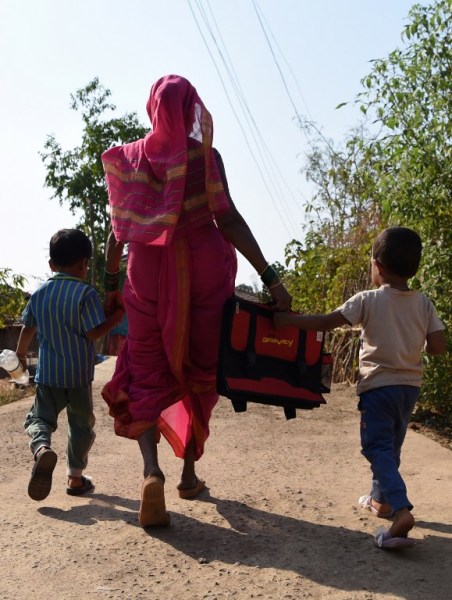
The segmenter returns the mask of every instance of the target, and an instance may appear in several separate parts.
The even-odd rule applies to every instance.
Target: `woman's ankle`
[[[165,484],[165,476],[161,469],[157,467],[152,467],[148,469],[145,468],[143,474],[145,479],[149,477],[156,477],[160,478]]]

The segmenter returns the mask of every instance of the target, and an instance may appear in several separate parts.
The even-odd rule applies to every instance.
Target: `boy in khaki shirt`
[[[385,549],[414,546],[414,541],[407,537],[415,522],[411,512],[413,506],[408,499],[405,484],[399,472],[401,450],[410,418],[419,394],[422,377],[422,351],[435,355],[445,353],[446,345],[442,324],[431,301],[423,294],[409,289],[407,281],[417,273],[421,257],[422,244],[418,234],[406,227],[392,227],[383,231],[374,242],[372,250],[372,282],[379,288],[358,293],[333,312],[325,315],[303,315],[292,313],[274,313],[275,326],[295,325],[302,329],[325,331],[346,325],[360,325],[362,329],[357,392],[360,398],[358,405],[361,415],[361,437],[362,453],[370,463],[373,476],[371,492],[359,498],[359,504],[378,517],[394,520],[389,528],[378,528],[374,541],[378,547]]]

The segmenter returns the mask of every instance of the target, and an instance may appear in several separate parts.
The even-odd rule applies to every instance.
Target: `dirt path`
[[[452,452],[420,434],[409,430],[402,460],[403,469],[418,520],[413,535],[419,542],[415,548],[398,554],[381,551],[372,545],[372,533],[382,522],[356,506],[357,497],[369,490],[369,467],[359,451],[358,416],[353,389],[338,386],[328,398],[328,405],[312,411],[299,411],[297,419],[286,422],[281,409],[251,405],[247,413],[235,414],[228,400],[221,399],[213,417],[210,438],[198,471],[211,487],[198,501],[181,501],[175,492],[181,462],[175,459],[164,441],[161,445],[162,463],[167,475],[166,496],[173,526],[167,530],[145,531],[137,523],[142,466],[137,443],[113,436],[112,423],[98,391],[113,369],[114,358],[96,366],[95,396],[98,431],[88,471],[97,485],[93,494],[75,499],[65,494],[65,418],[54,436],[53,446],[59,456],[52,492],[44,502],[32,502],[26,492],[32,460],[21,423],[33,399],[29,398],[0,408],[0,434],[3,441],[0,452],[0,600],[128,599],[132,600],[321,599],[373,600],[378,599],[441,600],[452,599]]]

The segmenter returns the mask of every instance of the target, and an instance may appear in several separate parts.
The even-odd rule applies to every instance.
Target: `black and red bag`
[[[248,402],[282,406],[287,419],[295,418],[297,409],[311,409],[326,403],[322,394],[330,392],[330,381],[328,377],[332,370],[332,355],[323,353],[324,332],[307,331],[291,326],[276,328],[273,323],[273,312],[268,305],[249,301],[234,295],[224,305],[217,377],[217,387],[218,393],[230,399],[236,413],[246,411]]]

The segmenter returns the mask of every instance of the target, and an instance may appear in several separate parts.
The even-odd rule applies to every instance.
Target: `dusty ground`
[[[378,599],[441,600],[452,599],[452,452],[416,431],[409,430],[401,463],[418,523],[412,535],[419,541],[414,549],[396,553],[383,552],[372,545],[372,533],[382,522],[356,506],[357,497],[369,490],[369,468],[359,451],[358,416],[353,389],[338,386],[327,398],[328,405],[312,411],[299,411],[297,419],[286,422],[281,409],[251,405],[247,413],[235,414],[228,400],[221,399],[213,418],[206,453],[199,465],[199,472],[211,488],[195,501],[180,500],[176,493],[180,464],[163,441],[161,445],[162,463],[167,474],[166,497],[173,524],[169,529],[144,531],[137,523],[142,466],[137,443],[113,436],[111,420],[98,391],[115,364],[112,358],[96,367],[97,438],[87,471],[97,485],[90,496],[74,498],[65,494],[65,418],[54,436],[53,445],[59,456],[52,492],[44,502],[32,502],[26,492],[32,460],[21,424],[32,401],[31,397],[0,408],[0,432],[2,440],[0,455],[0,600],[144,599],[156,600],[291,599],[322,599],[373,600]]]

